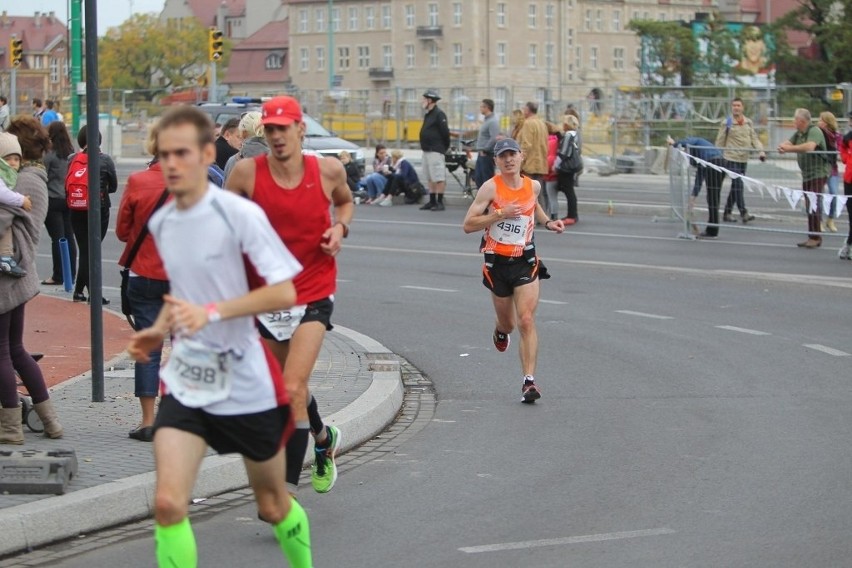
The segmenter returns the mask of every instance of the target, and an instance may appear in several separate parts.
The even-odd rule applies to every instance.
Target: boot
[[[827,229],[831,232],[837,232],[837,228],[833,219],[829,218],[826,222]]]
[[[755,216],[749,214],[747,210],[742,210],[741,215],[742,221],[744,224],[749,222],[755,220]]]
[[[0,444],[7,444],[22,445],[24,441],[22,418],[22,411],[20,406],[13,408],[4,408],[0,409]]]
[[[59,421],[51,400],[47,400],[33,405],[33,409],[36,411],[44,426],[44,436],[55,440],[63,436],[63,429]]]

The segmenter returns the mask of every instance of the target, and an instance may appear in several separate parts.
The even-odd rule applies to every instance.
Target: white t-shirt
[[[270,285],[290,280],[303,269],[272,228],[264,212],[255,203],[210,184],[204,197],[189,209],[177,210],[174,200],[164,206],[150,219],[149,227],[169,278],[172,296],[200,305],[227,300],[246,295],[249,291],[243,255],[253,264],[258,273]],[[268,356],[257,332],[253,316],[247,316],[210,323],[194,335],[193,339],[217,351],[232,351],[235,355],[232,370],[233,388],[228,399],[203,407],[210,414],[227,415],[256,413],[277,407],[286,397],[282,375],[271,371]]]

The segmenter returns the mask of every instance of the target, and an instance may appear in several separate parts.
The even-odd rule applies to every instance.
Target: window
[[[265,69],[281,69],[283,66],[283,56],[279,53],[271,53],[266,57],[265,62]],[[307,70],[308,62],[306,57],[304,62],[304,68],[300,69],[304,71]]]
[[[315,26],[316,32],[325,32],[326,28],[325,21],[327,10],[326,8],[316,8],[315,11],[315,17],[314,15],[315,22]]]
[[[621,47],[617,47],[613,49],[613,68],[619,70],[624,70],[625,49]]]
[[[507,50],[507,46],[506,42],[498,42],[496,46],[497,56],[497,66],[505,67],[507,63],[506,56]]]
[[[555,8],[552,3],[548,2],[546,6],[545,13],[545,24],[548,29],[552,29],[554,24],[554,18]]]
[[[370,66],[370,46],[358,46],[357,50],[358,52],[358,69],[368,69]]]
[[[391,5],[387,4],[381,5],[382,29],[390,29],[391,27],[392,16]]]
[[[309,52],[308,48],[302,47],[299,51],[300,71],[305,72],[309,71]],[[277,69],[281,68],[281,56],[271,55],[267,59],[267,69]],[[270,62],[275,61],[275,66],[272,66]]]
[[[575,67],[578,69],[582,69],[582,46],[577,46],[575,49]]]
[[[534,4],[529,4],[528,9],[528,28],[536,28],[537,24],[537,6]]]
[[[349,7],[348,12],[348,20],[349,18],[348,28],[350,31],[354,31],[358,30],[359,22],[359,13],[357,7]]]
[[[569,49],[573,47],[574,41],[574,32],[573,28],[569,28],[566,33],[566,44]]]
[[[506,27],[506,3],[498,3],[496,7],[496,25],[499,27]]]
[[[462,25],[462,2],[453,2],[453,25],[458,27]]]
[[[321,46],[317,46],[315,51],[316,55],[316,67],[319,72],[325,69],[325,47]]]
[[[585,12],[584,23],[584,28],[582,28],[586,31],[591,31],[591,26],[592,10],[587,9]]]
[[[495,113],[505,114],[507,110],[508,92],[508,88],[504,87],[500,87],[496,89],[494,100],[495,102]]]
[[[635,55],[635,63],[637,67],[641,67],[642,65],[642,50],[641,46],[636,48]]]
[[[406,28],[410,29],[414,27],[415,23],[415,7],[413,4],[409,4],[404,7],[405,24]]]
[[[453,67],[462,67],[462,43],[453,43]]]
[[[596,9],[595,26],[596,31],[602,31],[603,27],[603,19],[602,10],[598,9],[597,11]]]
[[[438,47],[435,42],[431,42],[429,51],[430,61],[430,68],[438,68],[439,60],[439,56]]]
[[[365,9],[365,29],[370,30],[375,29],[375,12],[374,7],[368,5]]]
[[[59,68],[60,66],[58,58],[51,58],[50,63],[50,81],[53,83],[59,83]]]
[[[339,32],[341,28],[341,23],[340,18],[341,20],[340,8],[332,8],[331,23],[333,33],[334,32]]]
[[[554,62],[554,43],[546,43],[545,46],[545,65],[548,70],[553,68]]]
[[[612,27],[613,31],[617,32],[621,32],[621,10],[614,10],[613,12]]]
[[[594,46],[590,48],[590,55],[589,64],[590,68],[594,70],[598,69],[598,47]]]
[[[300,9],[298,13],[298,33],[308,33],[308,9]]]
[[[435,27],[439,25],[438,10],[438,4],[434,3],[430,3],[428,6],[428,26]]]
[[[537,66],[537,44],[530,44],[528,51],[528,66],[533,68]]]
[[[338,47],[338,69],[342,71],[348,70],[350,65],[350,51],[349,47]]]
[[[451,89],[450,94],[450,100],[454,102],[459,106],[463,105],[463,103],[466,99],[463,88],[456,87]]]
[[[658,15],[658,21],[666,21],[667,19],[667,14],[663,12],[660,12]]]
[[[382,64],[384,68],[389,69],[393,67],[393,56],[392,45],[386,44],[382,46]]]
[[[406,68],[414,68],[416,63],[415,50],[415,46],[412,44],[405,44],[406,64]]]

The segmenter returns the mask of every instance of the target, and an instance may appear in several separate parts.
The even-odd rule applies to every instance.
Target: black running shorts
[[[169,394],[162,398],[155,421],[154,430],[165,427],[174,428],[197,435],[219,454],[238,453],[253,461],[262,462],[274,457],[284,446],[293,428],[289,404],[258,413],[239,415],[214,415],[199,409],[186,407]]]
[[[535,264],[531,264],[523,257],[505,257],[497,256],[492,266],[483,265],[483,284],[498,297],[511,297],[516,287],[531,283],[537,280],[540,261],[537,260]]]
[[[306,323],[317,321],[325,325],[327,331],[331,331],[333,328],[331,321],[334,305],[333,299],[329,297],[307,304],[305,313],[300,322],[300,325]],[[264,339],[275,340],[271,333],[262,325],[258,324],[257,326],[260,334]]]

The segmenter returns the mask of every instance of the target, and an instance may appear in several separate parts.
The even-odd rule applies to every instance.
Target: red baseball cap
[[[263,103],[261,123],[264,125],[278,125],[285,126],[302,121],[302,116],[301,105],[295,98],[288,96],[277,96]]]

